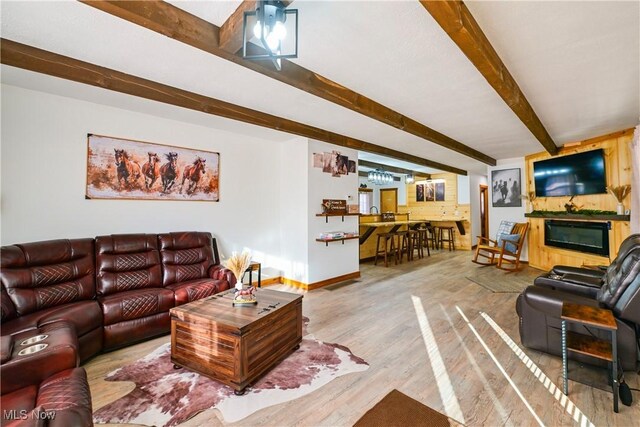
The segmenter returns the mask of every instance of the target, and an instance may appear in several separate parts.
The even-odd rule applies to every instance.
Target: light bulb
[[[271,51],[275,51],[278,47],[280,42],[278,38],[274,32],[272,30],[272,32],[268,34],[266,38],[267,44],[269,48]]]
[[[278,21],[275,24],[272,32],[274,33],[279,40],[283,40],[286,36],[287,32],[286,28],[282,22]]]
[[[253,33],[256,38],[260,39],[261,37],[260,33],[261,29],[261,22],[259,21],[258,20],[253,28]]]

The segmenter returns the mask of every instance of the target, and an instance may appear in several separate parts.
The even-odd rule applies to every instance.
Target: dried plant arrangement
[[[236,278],[236,289],[242,289],[242,284],[241,280],[244,273],[250,265],[251,259],[251,255],[249,251],[244,251],[241,253],[233,252],[230,258],[224,262],[224,266],[232,272]]]
[[[627,196],[631,191],[631,186],[627,184],[628,185],[614,186],[608,186],[607,189],[611,195],[613,195],[615,199],[616,199],[618,203],[622,203]]]

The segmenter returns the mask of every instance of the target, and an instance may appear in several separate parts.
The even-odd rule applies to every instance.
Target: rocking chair
[[[497,236],[497,240],[493,240],[485,237],[478,236],[479,241],[472,262],[482,265],[495,265],[500,269],[508,271],[517,271],[520,267],[520,257],[525,240],[529,225],[528,223],[515,223],[509,235],[501,234]],[[478,261],[478,257],[486,258],[488,262]],[[513,267],[507,267],[502,264],[513,265]]]

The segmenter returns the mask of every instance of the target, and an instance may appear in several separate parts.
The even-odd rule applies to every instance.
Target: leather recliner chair
[[[228,289],[236,283],[235,278],[231,272],[220,265],[218,253],[214,249],[212,235],[207,232],[172,232],[158,235],[159,246],[163,272],[163,286],[173,291],[175,295],[175,305],[177,306],[209,296]]]
[[[64,321],[73,325],[78,338],[81,362],[102,351],[102,330],[103,318],[101,309],[95,299],[95,263],[93,239],[70,239],[28,243],[3,247],[0,254],[1,278],[3,287],[2,304],[2,335],[11,335],[34,329],[59,321]]]
[[[607,272],[616,270],[620,262],[625,259],[629,252],[637,248],[640,244],[640,235],[634,234],[626,238],[621,245],[618,252],[618,256],[614,259],[609,267],[596,269],[559,265],[554,267],[547,273],[535,279],[534,284],[540,286],[567,291],[592,298],[596,298],[598,290],[603,286]]]
[[[162,273],[158,249],[157,236],[153,234],[127,234],[127,235],[96,236],[96,266],[97,273],[96,282],[98,298],[104,317],[104,350],[111,350],[171,331],[169,310],[174,306],[174,295],[173,290],[162,288]]]
[[[623,370],[637,370],[640,353],[638,340],[640,336],[640,234],[629,236],[622,244],[617,257],[604,272],[568,267],[555,267],[550,273],[558,276],[545,275],[537,279],[534,286],[530,286],[517,298],[516,309],[520,319],[520,335],[522,344],[526,347],[556,355],[561,355],[561,317],[562,304],[566,302],[609,309],[613,312],[617,324],[618,354]],[[574,324],[568,322],[568,330],[587,335],[593,334],[604,339],[609,339],[609,332]],[[594,359],[569,352],[570,357],[585,363],[594,364]]]

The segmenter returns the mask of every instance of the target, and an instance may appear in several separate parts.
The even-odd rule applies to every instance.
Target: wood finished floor
[[[538,379],[490,325],[480,312],[487,313],[521,349],[515,310],[516,293],[493,293],[465,278],[481,267],[470,262],[471,252],[433,252],[431,257],[387,268],[370,264],[361,265],[362,278],[346,286],[339,286],[332,290],[320,289],[306,293],[303,302],[303,314],[310,318],[309,331],[319,339],[348,346],[354,354],[364,358],[370,365],[369,370],[340,377],[312,393],[296,400],[264,409],[240,421],[236,425],[295,426],[349,426],[394,388],[433,408],[469,426],[534,426],[539,424],[487,352],[456,307],[461,310],[544,425],[551,426],[581,425],[574,418],[576,412],[569,413]],[[131,391],[134,384],[106,382],[101,379],[109,372],[138,359],[169,340],[166,336],[95,358],[86,365],[95,410]],[[640,393],[634,392],[635,401],[631,407],[620,405],[619,415],[612,412],[612,394],[570,381],[569,398],[595,426],[640,426]],[[556,386],[561,387],[561,359],[524,348],[526,354]],[[214,426],[223,425],[216,410],[208,410],[185,422],[182,426]],[[639,375],[627,372],[626,379],[632,388],[640,388]],[[527,267],[524,273],[534,276],[538,271]],[[270,288],[296,292],[293,288],[275,286]],[[509,275],[500,273],[500,280],[510,280]]]

